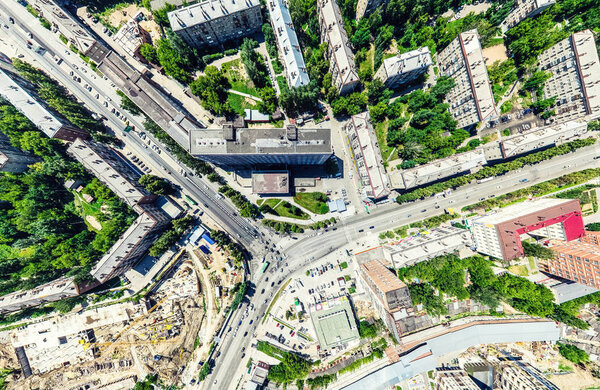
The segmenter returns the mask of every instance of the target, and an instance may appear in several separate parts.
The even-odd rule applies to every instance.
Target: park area
[[[299,205],[312,212],[316,214],[325,214],[329,212],[329,208],[326,203],[327,199],[327,195],[323,193],[317,192],[307,192],[305,193],[299,193],[294,196],[294,201]]]

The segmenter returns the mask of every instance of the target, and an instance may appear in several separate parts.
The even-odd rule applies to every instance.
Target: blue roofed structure
[[[208,232],[205,232],[202,236],[203,239],[211,246],[215,244],[215,242],[210,236]]]

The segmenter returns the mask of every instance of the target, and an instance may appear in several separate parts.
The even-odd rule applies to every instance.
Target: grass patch
[[[245,115],[244,109],[253,109],[256,107],[255,104],[251,104],[246,97],[238,95],[237,94],[229,93],[227,99],[227,101],[236,113],[240,115]]]
[[[327,196],[323,193],[317,192],[307,192],[305,193],[299,193],[294,196],[294,201],[299,205],[312,212],[316,214],[325,214],[330,211],[326,203]]]
[[[238,59],[222,64],[221,69],[225,76],[227,77],[231,84],[231,89],[244,93],[259,97],[258,89],[254,85],[251,80],[246,77],[245,69],[244,69],[240,59]]]
[[[527,277],[529,274],[526,266],[522,265],[514,265],[509,267],[508,266],[508,271],[516,275],[524,277]]]
[[[536,268],[535,261],[533,256],[529,256],[528,258],[528,262],[531,270],[534,270]]]
[[[311,217],[299,208],[286,201],[276,198],[264,200],[260,205],[261,207],[261,212],[265,212],[271,214],[283,217],[298,219],[303,220],[307,220]]]
[[[388,119],[384,121],[379,123],[375,126],[375,130],[377,139],[384,162],[391,160],[393,160],[398,158],[397,150],[395,148],[388,146],[386,138],[387,137]]]

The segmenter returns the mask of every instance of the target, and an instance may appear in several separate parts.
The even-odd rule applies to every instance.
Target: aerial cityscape
[[[385,390],[600,390],[600,99],[600,0],[0,0],[0,390],[306,389]]]

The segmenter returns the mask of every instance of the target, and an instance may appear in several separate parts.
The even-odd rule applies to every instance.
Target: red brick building
[[[541,270],[550,274],[596,288],[600,288],[600,232],[596,232],[586,231],[586,235],[578,240],[559,244],[552,247],[552,250],[556,253],[556,257],[540,263]]]

